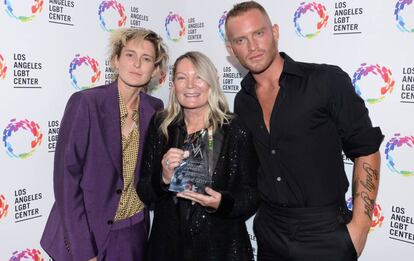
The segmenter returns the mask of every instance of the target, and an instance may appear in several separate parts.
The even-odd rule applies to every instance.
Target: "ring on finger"
[[[170,160],[166,159],[166,164],[168,168],[169,166],[169,161]]]

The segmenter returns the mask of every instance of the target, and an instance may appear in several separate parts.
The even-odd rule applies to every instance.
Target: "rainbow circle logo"
[[[104,13],[110,9],[114,9],[118,14],[119,15],[119,19],[116,24],[115,28],[121,28],[125,26],[127,18],[126,15],[124,6],[120,3],[119,3],[115,0],[110,0],[108,1],[102,1],[100,5],[98,10],[99,20],[100,25],[103,30],[110,32],[114,30],[114,28],[108,26],[107,22],[104,17]]]
[[[167,35],[168,38],[173,41],[176,42],[180,41],[184,36],[186,30],[184,20],[179,14],[174,14],[171,12],[168,13],[170,14],[166,17],[165,22],[165,28]],[[178,28],[175,27],[178,25]]]
[[[224,41],[226,40],[225,31],[225,27],[224,27],[227,16],[227,11],[225,11],[221,17],[220,16],[218,27],[219,34],[222,40]]]
[[[0,77],[1,79],[5,79],[7,70],[7,66],[6,65],[3,57],[0,53]]]
[[[413,2],[413,0],[399,0],[396,4],[394,13],[397,23],[397,27],[400,31],[405,32],[414,33],[414,27],[408,29],[404,19],[400,13],[405,7],[411,5]],[[413,6],[410,7],[413,8]]]
[[[40,261],[44,261],[44,257],[42,256],[40,251],[36,249],[25,249],[27,250],[19,251],[21,252],[17,251],[14,252],[12,257],[10,257],[9,261],[21,261],[25,260]]]
[[[5,195],[0,195],[0,220],[4,219],[7,216],[8,212],[9,205],[8,205],[4,196]]]
[[[413,169],[404,169],[406,170],[401,169],[396,162],[394,153],[396,153],[397,149],[401,149],[400,150],[404,147],[411,150],[411,153],[414,148],[414,136],[403,136],[399,133],[395,134],[387,143],[385,149],[386,160],[386,164],[391,171],[400,174],[404,176],[410,176],[414,175],[414,167],[413,165]],[[410,158],[412,159],[412,155]]]
[[[81,56],[78,54],[76,54],[74,59],[71,62],[69,66],[69,72],[72,86],[77,90],[81,90],[88,89],[95,86],[99,80],[100,79],[101,71],[99,67],[99,63],[94,58],[87,56]],[[83,67],[86,66],[92,70],[92,76],[91,74],[90,79],[88,82],[90,84],[79,84],[79,81],[77,76],[77,69],[79,69],[79,67]]]
[[[371,225],[369,232],[372,232],[376,229],[381,227],[383,223],[385,217],[384,217],[382,213],[382,209],[380,205],[379,204],[375,204],[372,216],[372,220]]]
[[[323,5],[319,3],[311,2],[312,3],[307,3],[303,2],[296,11],[294,15],[294,19],[293,20],[296,33],[301,37],[308,38],[306,39],[311,39],[319,35],[323,28],[327,26],[329,16],[327,14],[326,7]],[[306,14],[308,13],[308,16],[309,15],[308,11],[318,15],[319,18],[316,24],[316,30],[312,32],[303,32],[302,28],[300,24],[301,17]]]
[[[373,232],[376,229],[380,227],[381,227],[385,217],[382,214],[382,209],[380,205],[379,204],[375,204],[372,216],[372,220],[369,232]],[[346,200],[347,209],[352,210],[353,208],[353,199],[354,198],[350,197]]]
[[[6,7],[6,11],[9,16],[22,22],[28,22],[34,19],[38,13],[40,13],[42,10],[44,2],[43,0],[34,0],[34,4],[31,7],[31,11],[30,9],[31,15],[27,16],[17,15],[13,12],[15,11],[11,3],[13,1],[8,0],[4,0],[4,3]]]
[[[384,99],[386,95],[392,93],[395,83],[392,77],[392,74],[390,70],[384,66],[377,65],[367,65],[366,63],[362,63],[353,76],[352,83],[354,87],[357,94],[362,97],[361,87],[358,82],[363,78],[370,74],[377,76],[379,75],[383,81],[385,85],[380,86],[379,93],[374,97],[370,98],[366,98],[366,101],[370,104],[375,104],[380,102]]]
[[[40,131],[39,124],[33,121],[26,120],[28,119],[17,121],[16,119],[12,119],[3,132],[3,142],[6,149],[6,152],[10,157],[15,158],[26,159],[33,155],[33,154],[42,141],[43,135]],[[9,141],[14,134],[22,131],[28,132],[32,135],[31,138],[30,145],[25,144],[22,146],[26,148],[26,151],[20,153],[15,151],[13,144]]]

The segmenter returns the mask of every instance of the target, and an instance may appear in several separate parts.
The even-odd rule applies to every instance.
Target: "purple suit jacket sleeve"
[[[57,148],[55,152],[54,171],[54,189],[56,204],[59,213],[63,223],[68,242],[70,242],[70,250],[73,256],[74,260],[88,260],[97,254],[90,234],[90,230],[84,203],[83,192],[80,185],[83,174],[83,166],[85,161],[89,135],[90,123],[88,105],[81,92],[77,92],[71,96],[66,107],[59,133],[59,138]]]

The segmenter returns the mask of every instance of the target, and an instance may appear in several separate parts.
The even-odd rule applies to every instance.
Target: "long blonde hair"
[[[177,65],[184,59],[188,59],[193,65],[197,73],[202,79],[208,83],[210,90],[208,98],[208,112],[205,119],[205,127],[212,126],[214,132],[216,130],[231,119],[231,115],[229,113],[228,104],[225,96],[220,87],[218,74],[217,70],[211,60],[207,56],[200,52],[192,51],[184,54],[177,58],[174,64],[172,74],[173,72],[173,81],[175,81]],[[168,126],[175,122],[183,119],[183,108],[179,103],[175,93],[174,88],[171,88],[169,96],[169,102],[167,108],[163,111],[164,119],[160,126],[160,131],[166,138],[168,141]]]

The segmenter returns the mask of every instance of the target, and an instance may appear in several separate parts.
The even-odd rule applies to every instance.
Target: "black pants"
[[[349,221],[350,213],[346,208],[340,207],[300,208],[270,208],[262,205],[256,215],[254,222],[254,231],[257,239],[258,251],[257,261],[353,261],[357,260],[357,254],[347,229],[346,225]]]

